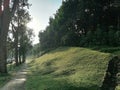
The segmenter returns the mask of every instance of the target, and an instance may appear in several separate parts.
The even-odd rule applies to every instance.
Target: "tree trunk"
[[[21,59],[21,55],[20,48],[19,46],[19,63],[21,64],[22,63]]]
[[[20,65],[19,64],[18,59],[18,32],[16,31],[15,35],[16,33],[15,38],[15,58],[16,66]]]
[[[6,51],[5,53],[6,49],[5,44],[3,43],[0,43],[0,75],[3,74],[7,73],[6,60]],[[0,41],[1,42],[1,38]]]
[[[13,6],[11,12],[9,7],[10,1],[11,0],[0,0],[0,74],[8,73],[7,72],[7,67],[6,63],[7,55],[7,46],[6,48],[7,44],[6,46],[7,42],[7,33],[8,35],[9,26],[11,18],[14,14],[17,7],[19,3],[19,0],[14,0],[13,2]],[[2,1],[3,3],[3,8],[4,8],[2,11]]]
[[[1,27],[0,30],[1,28],[0,37],[0,73],[2,74],[3,73],[7,73],[7,67],[6,63],[7,55],[7,46],[6,48],[7,44],[6,46],[7,42],[6,44],[7,39],[7,35],[9,27],[10,19],[10,12],[9,8],[10,7],[6,8],[5,9],[1,16],[1,21],[0,19],[1,23]]]
[[[22,55],[22,63],[25,63],[26,59],[26,56],[24,52]]]
[[[19,64],[23,63],[22,62],[21,59],[21,55],[19,55]]]
[[[2,17],[3,19],[2,14],[2,8],[1,4],[2,6],[2,1],[0,1],[0,74],[7,73],[6,63],[5,58],[6,55],[5,52],[2,51],[5,51],[5,44],[1,42],[5,42],[2,37],[3,37],[3,33],[2,24]]]

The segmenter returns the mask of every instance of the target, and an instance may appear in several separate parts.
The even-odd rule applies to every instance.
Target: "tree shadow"
[[[120,51],[120,47],[115,47],[103,46],[98,46],[94,47],[85,47],[90,49],[93,50],[94,50],[105,53],[109,53],[114,54],[114,52]]]
[[[63,90],[100,90],[98,86],[96,85],[92,86],[86,87],[81,87],[69,86]]]
[[[65,86],[60,88],[54,88],[54,90],[101,90],[99,89],[101,88],[96,85],[91,86],[87,87],[78,87],[67,85],[69,86]],[[53,90],[53,88],[46,88],[48,89],[44,89],[47,90]]]

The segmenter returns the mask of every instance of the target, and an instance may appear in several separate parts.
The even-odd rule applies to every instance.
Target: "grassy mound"
[[[30,68],[30,71],[28,75],[26,86],[26,90],[99,90],[99,88],[102,84],[108,65],[109,60],[111,59],[111,55],[108,53],[104,53],[88,49],[83,48],[71,47],[61,47],[46,54],[36,59],[29,64]]]

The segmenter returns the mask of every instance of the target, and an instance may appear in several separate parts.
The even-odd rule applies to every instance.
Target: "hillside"
[[[97,51],[84,48],[72,47],[61,47],[46,54],[34,60],[30,63],[29,62],[30,71],[28,75],[26,86],[27,90],[99,90],[99,87],[101,87],[106,73],[107,67],[108,69],[108,64],[112,57],[111,54],[107,53],[104,53]]]

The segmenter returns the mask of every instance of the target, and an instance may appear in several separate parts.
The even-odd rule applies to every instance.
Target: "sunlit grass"
[[[29,65],[30,69],[31,72],[29,72],[26,85],[26,90],[99,90],[99,88],[102,84],[106,71],[108,63],[111,58],[111,55],[108,53],[103,53],[96,51],[88,49],[83,48],[71,47],[73,48],[67,47],[63,47],[65,48],[59,48],[44,55],[31,62]]]

